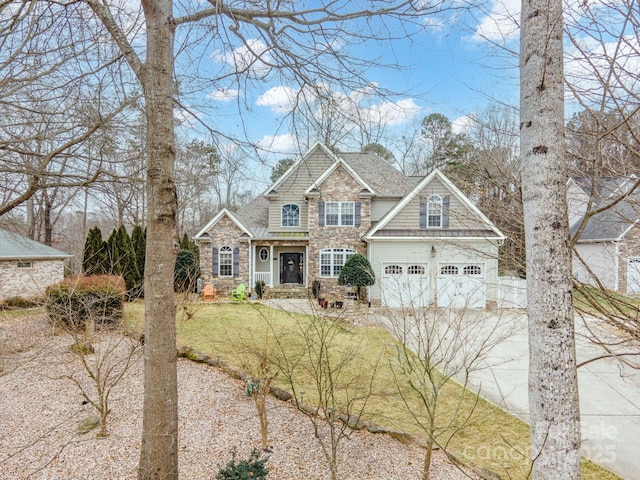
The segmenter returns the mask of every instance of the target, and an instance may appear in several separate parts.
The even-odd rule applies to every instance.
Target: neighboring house
[[[73,256],[25,237],[0,228],[0,301],[13,297],[32,298],[43,297],[45,289],[50,285],[60,282],[64,277],[64,261]]]
[[[593,285],[601,285],[608,289],[624,293],[640,293],[640,230],[637,225],[640,218],[640,193],[633,190],[638,180],[637,176],[632,175],[628,177],[616,178],[604,178],[595,183],[581,178],[571,178],[567,185],[569,212],[572,237],[579,235],[573,255],[573,273],[578,281]],[[588,212],[598,212],[583,221]]]
[[[320,280],[322,297],[345,295],[346,288],[336,283],[342,266],[350,255],[360,252],[370,260],[377,281],[368,291],[372,303],[387,306],[428,306],[483,307],[497,298],[498,248],[506,237],[438,170],[423,178],[407,177],[379,157],[368,153],[333,153],[319,142],[311,148],[270,189],[236,212],[224,208],[195,236],[200,248],[202,282],[215,284],[217,290],[229,290],[241,282],[252,288],[258,279],[273,288],[307,289],[314,280]]]

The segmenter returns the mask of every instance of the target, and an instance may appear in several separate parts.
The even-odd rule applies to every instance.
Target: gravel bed
[[[72,377],[85,389],[93,388],[78,359],[68,351],[73,339],[65,335],[52,335],[43,317],[13,319],[0,316],[0,479],[91,480],[136,479],[142,422],[142,357],[139,351],[133,356],[130,368],[111,393],[107,438],[96,438],[95,431],[78,434],[78,422],[95,412],[83,402],[80,387],[73,382]],[[233,379],[213,367],[180,359],[178,363],[180,428],[179,449],[180,478],[192,480],[214,479],[217,471],[229,461],[233,450],[237,450],[237,459],[247,458],[251,450],[261,446],[259,423],[252,399],[245,394],[243,382]],[[269,397],[269,431],[272,450],[267,463],[270,479],[329,479],[328,466],[308,419],[289,404]],[[419,479],[425,451],[414,445],[405,445],[387,436],[359,431],[352,433],[340,446],[339,475],[342,480],[391,479]],[[435,451],[430,478],[452,480],[468,478],[440,452]],[[114,336],[96,346],[109,349]],[[127,357],[125,345],[118,345],[121,358]]]

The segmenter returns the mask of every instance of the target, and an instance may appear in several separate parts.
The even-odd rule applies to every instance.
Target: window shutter
[[[355,211],[354,220],[354,225],[358,228],[361,224],[361,202],[355,202],[355,206],[354,207]]]
[[[420,197],[420,215],[419,213],[420,228],[427,228],[427,205],[425,199],[422,197]]]
[[[235,277],[239,276],[239,248],[237,247],[233,249],[233,276]]]
[[[449,196],[445,196],[442,200],[443,209],[442,212],[442,227],[445,228],[449,228],[449,214],[450,198]]]
[[[212,252],[212,273],[213,277],[218,277],[219,273],[219,268],[218,263],[219,257],[218,252],[218,248],[213,247]]]
[[[325,203],[323,202],[319,202],[318,205],[318,226],[324,226],[325,208]]]

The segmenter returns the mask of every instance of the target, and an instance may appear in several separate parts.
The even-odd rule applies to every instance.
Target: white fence
[[[527,290],[526,279],[510,276],[502,276],[498,278],[498,308],[527,308]]]

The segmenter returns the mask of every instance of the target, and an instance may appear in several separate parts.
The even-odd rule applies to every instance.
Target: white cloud
[[[270,64],[273,60],[268,51],[268,47],[265,43],[258,39],[248,39],[245,44],[231,51],[217,50],[211,55],[214,61],[227,64],[235,73],[244,73],[256,78],[261,78],[266,76],[271,70]]]
[[[290,113],[296,106],[297,91],[290,87],[284,86],[277,86],[269,89],[257,99],[256,104],[259,106],[269,107],[274,114]]]
[[[520,0],[498,0],[493,2],[490,12],[483,18],[477,27],[472,39],[478,41],[504,41],[516,39],[519,34],[519,21],[521,9]]]
[[[224,102],[228,102],[238,98],[239,94],[239,90],[233,89],[222,88],[214,91],[208,94],[207,97],[218,101]]]
[[[635,72],[640,72],[640,41],[634,34],[622,38],[620,42],[613,42],[601,44],[595,43],[593,39],[588,37],[580,41],[580,50],[574,45],[565,52],[565,73],[567,80],[578,95],[596,100],[603,95],[603,84],[606,83],[608,94],[621,100],[628,96],[636,97],[635,102],[640,91],[640,80]]]
[[[407,123],[416,118],[420,113],[421,107],[417,105],[413,99],[402,99],[396,102],[386,101],[369,107],[364,110],[364,119],[372,126],[382,125],[387,126],[395,126]]]
[[[464,115],[459,117],[452,121],[452,132],[456,134],[464,134],[468,132],[474,123],[475,119],[473,114]]]
[[[297,142],[296,137],[291,134],[284,134],[282,135],[264,135],[257,143],[258,147],[271,153],[284,154],[289,154],[297,152]]]

